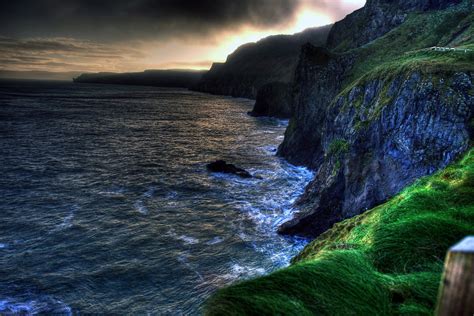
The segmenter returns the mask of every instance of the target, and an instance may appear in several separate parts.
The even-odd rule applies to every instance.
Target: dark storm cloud
[[[12,37],[33,37],[37,36],[52,37],[61,36],[99,40],[116,40],[158,38],[165,38],[170,36],[185,37],[191,37],[197,35],[205,36],[216,31],[227,30],[240,26],[267,27],[277,25],[291,20],[301,1],[296,0],[178,0],[95,0],[14,0],[12,1],[0,1],[0,35]]]

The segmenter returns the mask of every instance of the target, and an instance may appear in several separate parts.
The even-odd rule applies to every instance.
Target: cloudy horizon
[[[0,3],[0,70],[7,71],[93,72],[109,71],[114,72],[141,71],[145,69],[208,69],[212,62],[222,62],[231,52],[244,43],[253,42],[272,34],[292,34],[308,28],[331,24],[364,5],[365,0],[253,0],[219,2],[208,0],[201,1],[177,0],[94,1],[88,0],[17,0]]]

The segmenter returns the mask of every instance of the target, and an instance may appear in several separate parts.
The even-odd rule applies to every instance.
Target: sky
[[[127,0],[0,0],[0,70],[31,71],[121,72],[140,71],[147,69],[208,69],[212,63],[225,61],[227,55],[244,43],[253,42],[270,35],[279,34],[292,34],[308,28],[332,23],[364,5],[365,0]]]

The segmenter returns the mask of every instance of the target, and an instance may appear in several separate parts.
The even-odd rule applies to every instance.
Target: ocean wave
[[[267,272],[264,268],[260,267],[253,266],[247,265],[241,265],[237,263],[233,262],[232,262],[228,273],[222,275],[222,278],[229,280],[244,279],[252,278],[266,274]]]
[[[0,314],[5,315],[34,315],[39,314],[62,315],[72,315],[72,309],[68,306],[62,302],[49,296],[39,296],[37,297],[32,297],[24,299],[22,298],[14,298],[12,297],[0,298]]]
[[[151,187],[142,195],[145,196],[147,198],[152,198],[154,195],[156,191],[156,188],[152,186],[153,187]]]
[[[184,242],[186,244],[197,244],[199,243],[199,239],[192,237],[184,235],[181,235],[176,237],[176,239],[177,239]]]
[[[222,242],[225,240],[221,237],[214,237],[214,238],[206,242],[207,245],[214,245]]]
[[[99,192],[99,194],[104,196],[107,197],[121,199],[125,198],[125,189],[123,188],[116,188],[118,189],[113,189],[102,191]]]
[[[67,229],[73,226],[73,222],[74,220],[75,214],[79,208],[77,205],[75,205],[70,209],[69,214],[64,217],[62,222],[56,226],[56,228],[52,231],[59,231]]]
[[[134,204],[134,206],[135,210],[144,215],[147,215],[148,213],[148,208],[147,208],[142,200],[137,200]]]

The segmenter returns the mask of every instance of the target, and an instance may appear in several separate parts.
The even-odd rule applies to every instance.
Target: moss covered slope
[[[274,314],[289,315],[428,315],[433,312],[445,254],[450,246],[468,234],[474,234],[474,152],[472,148],[462,160],[431,176],[421,179],[389,201],[357,217],[341,222],[308,245],[300,255],[294,259],[292,266],[264,277],[240,283],[220,291],[207,302],[206,311],[208,315]]]
[[[346,89],[362,80],[366,81],[382,75],[389,77],[404,72],[420,71],[426,73],[442,73],[451,72],[474,71],[474,13],[470,7],[470,1],[465,1],[461,5],[447,9],[421,13],[411,13],[407,19],[402,25],[374,41],[366,45],[348,52],[359,56],[349,73],[345,82]]]

